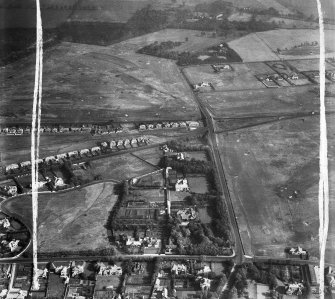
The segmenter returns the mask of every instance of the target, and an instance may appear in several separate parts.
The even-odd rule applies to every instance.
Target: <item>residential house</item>
[[[138,146],[137,141],[137,139],[136,138],[132,138],[130,142],[130,145],[133,147],[137,147]]]
[[[46,127],[45,128],[45,132],[47,133],[51,133],[52,132],[52,128],[48,126]]]
[[[204,291],[209,290],[211,285],[211,280],[207,278],[199,276],[197,279],[199,281],[200,285],[200,286],[203,292]]]
[[[181,179],[178,179],[175,185],[175,190],[178,192],[185,191],[189,192],[190,191],[187,179],[185,178]]]
[[[211,272],[211,268],[207,265],[204,265],[204,266],[200,268],[197,272],[197,275],[206,274],[210,273]]]
[[[110,147],[111,149],[116,148],[116,141],[112,140],[110,142]]]
[[[61,153],[63,154],[58,154],[55,156],[57,160],[64,159],[68,158],[67,157],[67,154],[65,153]]]
[[[25,134],[30,134],[31,132],[31,127],[27,126],[26,128],[25,126],[24,133]]]
[[[92,148],[91,147],[91,152],[93,155],[96,154],[100,153],[101,149],[101,148],[97,146]]]
[[[172,122],[171,124],[172,128],[178,128],[179,127],[179,123],[177,122]]]
[[[130,142],[130,140],[129,139],[125,139],[124,142],[124,147],[126,148],[130,148],[131,147]]]
[[[186,122],[179,122],[179,126],[181,127],[185,127],[183,128],[187,127],[187,126]]]
[[[302,283],[298,283],[294,282],[296,283],[292,283],[285,286],[285,291],[287,295],[302,295],[302,290],[304,289],[304,285]]]
[[[100,263],[99,266],[99,270],[98,275],[105,275],[107,276],[112,275],[116,275],[121,276],[123,271],[122,272],[122,267],[115,265],[111,266],[107,265],[107,267],[104,263]]]
[[[15,170],[19,168],[19,165],[17,164],[9,164],[11,165],[7,165],[5,169],[6,169],[6,173],[7,172],[11,170]]]
[[[146,130],[146,125],[145,124],[141,124],[139,127],[140,132],[141,131]]]
[[[52,133],[58,133],[58,128],[57,127],[53,127],[51,130]]]
[[[179,210],[177,211],[177,215],[180,216],[181,220],[184,221],[188,221],[196,219],[197,216],[195,210],[192,208],[184,208],[186,209]]]
[[[187,274],[187,270],[188,270],[186,265],[182,264],[176,264],[174,263],[171,269],[171,273],[177,275]]]
[[[13,239],[13,240],[9,242],[8,247],[10,248],[11,252],[16,252],[20,251],[22,247],[20,246],[19,245],[20,240],[17,240]]]
[[[330,266],[325,269],[326,271],[326,280],[330,287],[335,288],[335,273],[334,269]]]
[[[81,126],[77,125],[71,125],[70,128],[71,132],[80,132],[81,130]]]
[[[18,129],[17,127],[16,134],[17,135],[23,135],[23,128],[19,127]]]
[[[161,123],[157,123],[156,125],[156,129],[162,129],[162,124]]]
[[[25,161],[20,163],[21,168],[28,167],[32,166],[31,165],[31,161]]]
[[[187,124],[190,130],[193,130],[199,127],[200,126],[199,122],[195,121],[186,121]]]
[[[0,186],[0,195],[1,193],[4,194],[6,196],[16,196],[17,194],[17,186],[13,185],[11,186]]]
[[[72,151],[67,153],[69,158],[74,158],[78,157],[78,151]]]
[[[109,147],[108,146],[107,142],[102,142],[101,145],[101,147],[105,148]]]
[[[85,155],[89,155],[90,154],[90,150],[88,149],[82,149],[81,151],[80,149],[80,154],[81,156]]]
[[[124,140],[118,140],[117,142],[117,146],[119,149],[123,149],[124,148],[123,141]]]
[[[147,129],[149,130],[153,130],[154,129],[154,125],[152,124],[147,124]]]
[[[44,159],[45,163],[49,163],[55,161],[56,161],[56,160],[55,156],[49,156]]]
[[[15,135],[16,133],[16,127],[12,127],[8,129],[7,135]]]

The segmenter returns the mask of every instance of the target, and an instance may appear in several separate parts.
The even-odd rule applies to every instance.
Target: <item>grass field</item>
[[[283,113],[291,114],[296,113],[306,113],[319,111],[319,97],[314,90],[315,86],[311,85],[304,86],[288,87],[284,89],[278,88],[241,91],[234,91],[209,94],[199,94],[202,101],[206,104],[208,104],[215,116],[231,118],[236,117],[244,117],[252,115],[262,116],[277,115]],[[332,93],[326,98],[327,111],[334,111],[334,85],[330,85],[326,88]]]
[[[198,116],[198,111],[188,87],[174,62],[138,54],[135,55],[133,50],[128,49],[126,54],[125,48],[132,48],[136,40],[129,40],[122,43],[107,47],[103,47],[81,44],[63,43],[46,51],[44,59],[42,116],[44,121],[73,122],[93,121],[98,119],[102,121],[117,120],[122,121],[154,119],[184,119]],[[30,56],[0,70],[0,77],[4,78],[3,83],[5,87],[0,99],[2,110],[0,116],[0,121],[8,123],[14,116],[16,122],[21,121],[30,122],[34,79],[34,57]],[[173,109],[177,106],[183,109]]]
[[[193,85],[201,82],[208,82],[212,83],[216,91],[222,91],[242,89],[255,89],[266,88],[255,76],[251,64],[247,65],[248,64],[235,63],[237,64],[230,64],[233,70],[229,71],[224,71],[219,73],[215,73],[211,65],[194,66],[186,68],[184,71],[187,76]],[[262,68],[266,69],[266,66],[262,63],[260,63]],[[273,72],[269,67],[268,70]]]
[[[299,60],[291,60],[287,61],[288,63],[294,67],[299,71],[314,71],[319,70],[319,59],[301,59]],[[330,64],[331,63],[326,62],[325,66],[326,68],[326,70],[334,70],[335,68],[335,67]]]
[[[204,194],[208,192],[208,185],[207,180],[205,176],[197,176],[187,175],[187,179],[189,184],[190,190],[190,192]]]
[[[157,170],[157,168],[152,166],[149,164],[130,154],[125,154],[112,157],[91,161],[89,171],[93,171],[96,175],[99,174],[101,175],[103,179],[112,179],[120,181],[126,179],[138,176]]]
[[[107,218],[117,199],[113,192],[115,183],[107,182],[105,183],[99,183],[77,190],[55,194],[39,194],[38,229],[38,246],[40,252],[51,252],[81,250],[91,250],[109,248],[109,243],[107,237],[107,230],[104,226],[107,222]],[[30,196],[20,197],[10,199],[1,205],[8,211],[13,212],[26,223],[31,225],[31,203]]]
[[[304,119],[284,120],[239,131],[225,135],[219,135],[220,150],[224,163],[229,186],[232,196],[240,231],[246,251],[257,255],[284,256],[284,250],[286,246],[295,246],[300,245],[310,251],[312,258],[318,256],[318,188],[319,118],[313,116]],[[335,212],[335,205],[333,200],[335,181],[334,173],[335,169],[334,151],[335,141],[332,134],[335,124],[331,117],[328,117],[328,124],[330,195],[330,216]],[[334,262],[335,235],[335,224],[334,219],[330,219],[329,235],[326,258],[328,262]],[[294,196],[295,190],[298,195]]]
[[[263,32],[253,33],[232,41],[228,43],[231,48],[237,52],[244,62],[287,59],[308,58],[317,58],[319,54],[318,51],[312,54],[308,51],[303,51],[294,55],[281,55],[276,53],[278,48],[282,50],[286,48],[290,50],[293,46],[297,46],[305,42],[314,42],[319,40],[319,31],[314,29],[279,29],[277,30],[272,30]],[[326,46],[326,57],[333,57],[335,53],[335,38],[332,30],[325,30]]]

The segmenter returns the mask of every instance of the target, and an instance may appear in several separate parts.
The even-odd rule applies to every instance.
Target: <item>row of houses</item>
[[[200,126],[199,122],[195,121],[182,121],[178,122],[172,122],[154,123],[141,124],[139,125],[139,129],[140,131],[149,130],[159,129],[178,128],[189,128],[190,130],[198,128]]]
[[[42,133],[82,133],[101,134],[105,134],[120,133],[124,131],[123,127],[119,125],[118,126],[112,125],[102,125],[86,124],[84,125],[76,125],[64,126],[60,125],[42,126],[39,131]],[[12,135],[18,135],[31,134],[32,129],[31,126],[24,126],[16,125],[18,126],[5,127],[0,130],[1,134]]]
[[[108,148],[112,150],[119,150],[136,147],[142,146],[146,145],[150,143],[150,138],[142,136],[141,137],[129,139],[112,140],[108,142],[102,142],[100,146],[96,146],[89,149],[84,149],[73,151],[67,153],[63,153],[52,156],[45,157],[44,159],[38,159],[36,162],[39,164],[44,163],[48,164],[52,163],[56,163],[64,159],[91,157],[101,154],[101,152],[107,150]],[[5,169],[6,173],[20,169],[25,169],[31,167],[31,161],[25,161],[17,164],[16,163],[7,165]]]

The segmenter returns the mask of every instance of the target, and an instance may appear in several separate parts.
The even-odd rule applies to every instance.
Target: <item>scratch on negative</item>
[[[323,17],[321,2],[320,0],[316,0],[317,4],[319,19],[320,49],[320,143],[319,156],[320,160],[319,189],[318,199],[319,207],[319,239],[320,261],[319,265],[320,267],[319,273],[320,285],[320,299],[324,299],[324,276],[325,254],[329,222],[329,197],[328,174],[327,144],[327,128],[325,108],[325,39]]]
[[[32,235],[33,253],[33,265],[34,269],[33,280],[33,284],[32,288],[35,290],[39,290],[37,259],[37,228],[38,206],[38,163],[39,155],[40,133],[41,111],[42,87],[43,56],[43,37],[40,4],[39,0],[36,0],[36,58],[35,71],[34,94],[33,102],[32,123],[31,146],[32,175],[32,213],[33,231]]]

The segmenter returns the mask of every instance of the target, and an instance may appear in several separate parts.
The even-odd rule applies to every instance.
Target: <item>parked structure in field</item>
[[[201,89],[209,87],[209,88],[213,88],[213,85],[209,82],[203,82],[195,84],[192,86],[194,91],[200,91]]]
[[[232,67],[228,64],[213,64],[211,65],[214,70],[214,72],[217,72],[218,73],[222,71],[231,71],[232,69]]]
[[[293,256],[298,256],[302,259],[308,259],[309,255],[307,250],[304,249],[299,246],[297,247],[293,247],[289,249],[289,254]]]
[[[289,79],[294,80],[298,80],[299,78],[298,74],[295,72],[293,72],[289,74]]]

